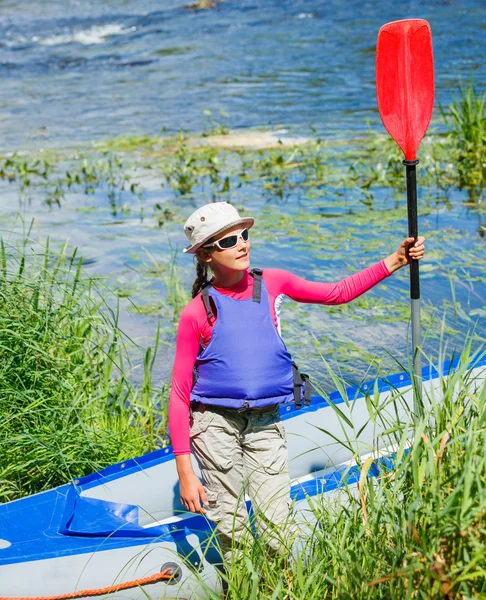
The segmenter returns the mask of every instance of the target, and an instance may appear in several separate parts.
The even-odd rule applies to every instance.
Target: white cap
[[[226,202],[217,202],[204,205],[194,212],[187,220],[184,226],[184,231],[191,245],[184,249],[184,252],[190,253],[194,253],[206,242],[212,237],[233,226],[242,224],[247,228],[251,228],[255,220],[251,217],[241,218],[236,209],[230,204]]]

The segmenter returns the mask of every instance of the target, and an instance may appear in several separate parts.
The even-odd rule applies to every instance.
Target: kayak
[[[208,589],[221,591],[220,562],[212,525],[204,516],[187,513],[180,503],[177,472],[171,446],[123,462],[51,490],[0,505],[0,599],[48,598],[54,600],[77,597],[103,598],[110,593],[110,598],[137,600],[151,598],[205,598]],[[410,377],[404,372],[330,394],[327,400],[320,396],[312,396],[310,404],[297,410],[293,404],[281,406],[281,417],[287,433],[292,496],[296,517],[309,514],[308,500],[320,495],[337,502],[340,489],[345,485],[351,488],[359,483],[360,469],[353,461],[353,452],[338,440],[352,440],[355,454],[376,456],[376,464],[386,459],[388,448],[376,448],[376,440],[382,429],[370,419],[370,397],[375,404],[388,402],[394,419],[409,420],[413,397]],[[444,382],[457,368],[458,360],[422,369],[424,397],[439,397]],[[479,387],[486,382],[486,358],[482,357],[469,365],[469,379]],[[368,471],[367,476],[377,476],[377,469]]]

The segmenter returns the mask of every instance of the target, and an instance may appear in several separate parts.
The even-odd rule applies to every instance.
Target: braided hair
[[[203,286],[206,282],[208,278],[210,271],[209,265],[197,257],[196,270],[196,278],[193,284],[192,289],[192,298],[195,298],[201,290]]]

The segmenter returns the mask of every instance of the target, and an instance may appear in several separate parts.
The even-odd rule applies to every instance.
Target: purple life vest
[[[294,401],[296,387],[298,387],[299,404],[303,379],[293,365],[291,357],[272,319],[268,294],[260,270],[254,269],[252,273],[255,279],[253,297],[246,300],[237,300],[224,295],[208,284],[202,293],[208,316],[212,316],[208,295],[216,305],[217,317],[209,344],[201,349],[196,361],[196,370],[197,378],[191,393],[191,401],[237,409],[259,408]],[[296,370],[299,380],[296,384]]]

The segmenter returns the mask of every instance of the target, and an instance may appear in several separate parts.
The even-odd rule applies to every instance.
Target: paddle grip
[[[417,191],[416,172],[416,166],[419,160],[404,160],[403,163],[406,167],[407,197],[408,217],[409,237],[413,237],[416,242],[418,235]],[[419,266],[418,260],[412,259],[410,263],[410,296],[412,300],[420,299]]]

